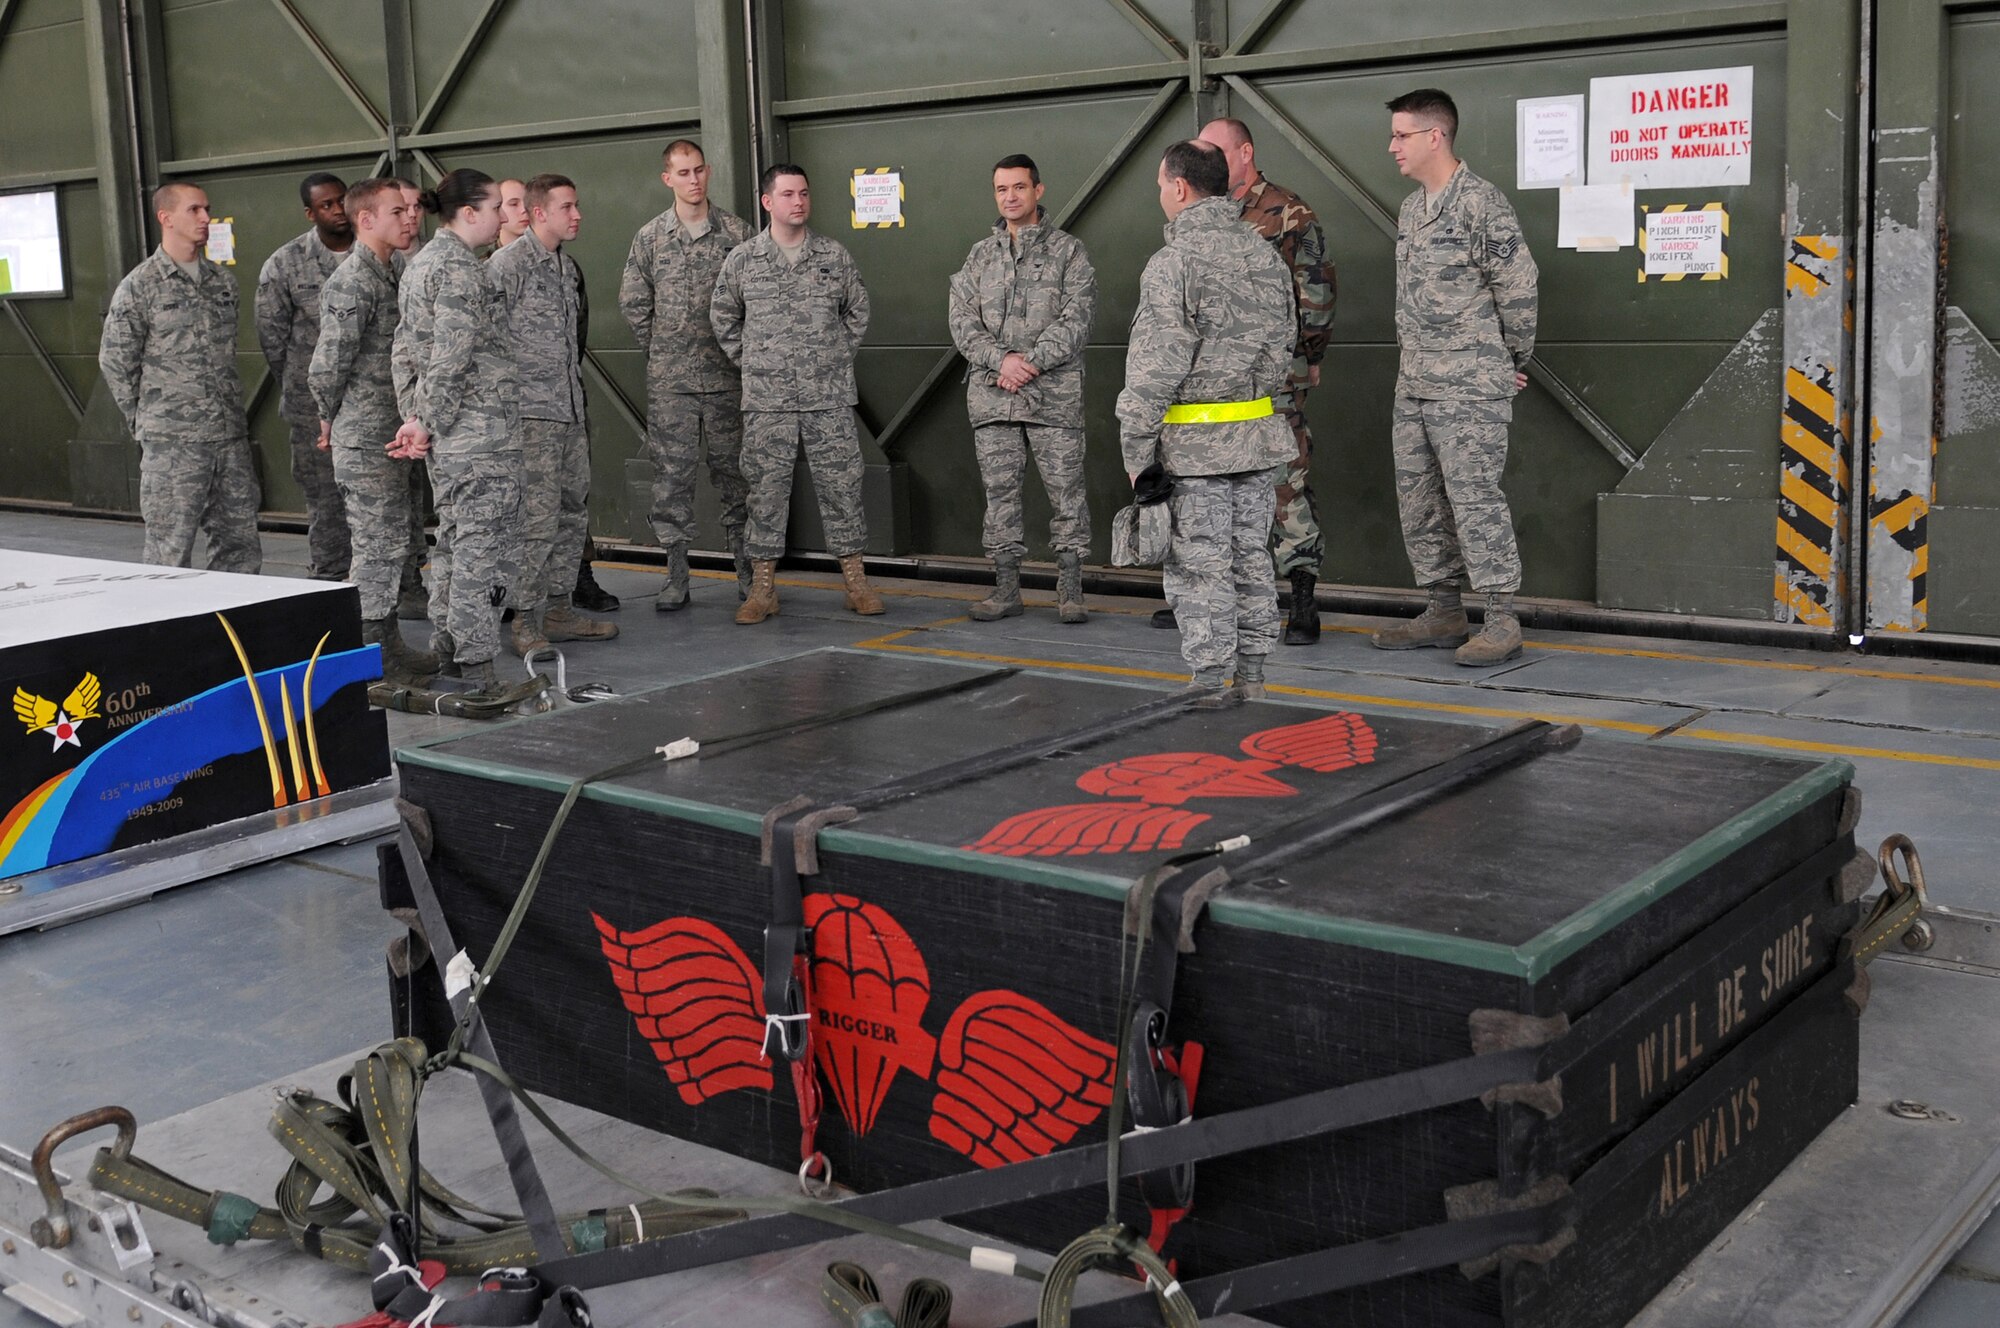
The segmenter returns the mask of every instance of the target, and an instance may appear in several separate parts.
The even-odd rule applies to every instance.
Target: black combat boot
[[[618,597],[601,588],[595,580],[588,550],[580,564],[572,601],[576,607],[595,613],[617,612],[621,602]]]
[[[1289,645],[1304,645],[1316,643],[1320,639],[1321,627],[1315,593],[1317,577],[1313,571],[1301,568],[1293,571],[1290,576],[1291,590],[1289,615],[1282,634],[1283,643]]]

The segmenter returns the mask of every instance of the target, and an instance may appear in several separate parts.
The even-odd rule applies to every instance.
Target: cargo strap
[[[893,1313],[889,1310],[872,1275],[864,1268],[851,1262],[838,1262],[828,1265],[821,1282],[822,1298],[835,1318],[852,1328],[948,1328],[953,1296],[946,1283],[926,1277],[915,1278],[906,1287],[898,1309]]]
[[[552,685],[547,675],[533,674],[523,681],[491,693],[440,688],[426,688],[382,681],[369,684],[367,697],[372,705],[411,713],[486,720],[502,718],[516,706],[544,697]]]
[[[1273,400],[1267,396],[1246,401],[1211,403],[1183,403],[1170,406],[1165,411],[1162,423],[1176,425],[1248,421],[1268,417],[1274,414]]]
[[[1845,938],[1844,947],[1858,965],[1867,965],[1890,941],[1910,933],[1929,904],[1921,862],[1913,842],[1905,835],[1895,834],[1882,841],[1877,858],[1884,891],[1867,917]]]

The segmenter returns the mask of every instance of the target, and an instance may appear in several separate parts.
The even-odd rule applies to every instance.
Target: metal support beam
[[[420,134],[433,125],[455,92],[504,5],[506,0],[487,0],[486,5],[453,55],[440,82],[413,121],[412,130]]]
[[[47,374],[73,419],[80,422],[84,412],[83,403],[30,325],[14,300],[5,300],[0,302],[14,327],[26,343],[32,356]]]
[[[75,183],[92,183],[98,178],[95,168],[80,168],[71,170],[35,172],[22,175],[0,176],[0,191]]]
[[[787,122],[798,114],[787,105],[786,51],[782,0],[742,0],[747,34],[749,94],[752,125],[751,148],[753,177],[758,179],[769,164],[790,160]],[[761,201],[743,214],[752,224],[762,224]]]
[[[137,214],[138,179],[132,152],[132,109],[127,93],[122,14],[119,0],[81,0],[86,67],[105,254],[107,291],[146,255],[148,234]]]
[[[19,0],[0,0],[0,39],[4,39],[9,24],[19,7]]]
[[[1793,0],[1786,40],[1786,250],[1784,321],[1785,382],[1779,403],[1779,509],[1776,521],[1773,620],[1834,629],[1846,628],[1847,510],[1851,501],[1853,384],[1853,189],[1860,0]]]
[[[1943,312],[1942,274],[1947,15],[1937,0],[1879,0],[1876,7],[1875,102],[1875,208],[1871,246],[1871,324],[1867,498],[1867,630],[1908,632],[1925,630],[1927,623],[1928,514],[1935,495],[1933,465],[1939,427],[1940,337]]]
[[[583,367],[591,372],[605,390],[614,411],[643,444],[647,434],[644,413],[635,405],[605,369],[595,351],[585,349],[583,356]]]
[[[384,54],[387,77],[388,120],[388,143],[375,175],[393,172],[403,151],[402,140],[413,131],[418,113],[418,98],[411,0],[382,0],[384,32]]]
[[[1287,114],[1268,99],[1252,82],[1234,74],[1225,79],[1243,100],[1270,124],[1371,221],[1383,234],[1393,240],[1397,233],[1397,218]],[[1529,360],[1526,370],[1531,380],[1545,389],[1578,425],[1627,472],[1639,462],[1637,454],[1598,413],[1537,357]]]
[[[1191,0],[1191,39],[1189,45],[1189,89],[1194,102],[1196,128],[1229,114],[1230,92],[1228,86],[1206,68],[1205,62],[1220,55],[1228,26],[1228,0]]]
[[[1106,0],[1112,7],[1117,10],[1157,48],[1171,59],[1185,62],[1188,58],[1189,52],[1177,39],[1163,29],[1133,0]]]
[[[748,46],[740,0],[696,0],[696,59],[700,106],[698,112],[703,153],[710,169],[709,196],[739,215],[754,215],[755,204],[750,145],[751,132]]]
[[[160,0],[134,0],[127,6],[131,24],[131,45],[139,162],[138,168],[142,197],[162,182],[162,162],[171,152],[172,136],[168,82],[164,51],[164,27]]]
[[[361,157],[380,153],[384,147],[382,139],[362,139],[336,143],[169,160],[160,163],[160,169],[167,175],[179,176],[235,170],[251,167],[315,163],[342,157]]]
[[[1164,84],[1052,219],[1052,224],[1065,230],[1096,199],[1103,189],[1179,97],[1185,85],[1177,80]],[[878,433],[875,443],[893,458],[889,448],[935,391],[963,359],[955,349],[946,351]]]
[[[344,94],[375,130],[386,135],[387,121],[310,25],[289,0],[270,0],[273,5],[327,73],[333,78]]]
[[[1111,67],[1085,72],[1014,77],[883,91],[790,100],[780,98],[768,103],[773,115],[789,120],[808,119],[889,108],[951,105],[978,101],[1016,99],[1041,93],[1060,94],[1070,98],[1082,93],[1155,85],[1166,79],[1186,79],[1187,61]]]
[[[399,140],[403,149],[435,148],[525,142],[627,131],[643,131],[695,125],[700,119],[703,110],[697,105],[514,125],[481,127],[474,129],[413,133]]]
[[[1232,43],[1226,49],[1224,54],[1230,56],[1244,54],[1256,46],[1276,23],[1294,4],[1296,0],[1269,0],[1264,9],[1258,13]]]

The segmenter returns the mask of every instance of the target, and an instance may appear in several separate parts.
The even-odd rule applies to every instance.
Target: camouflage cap
[[[1165,502],[1144,503],[1135,502],[1116,513],[1113,519],[1111,542],[1113,565],[1121,567],[1157,565],[1163,562],[1168,552],[1171,538],[1171,509]]]

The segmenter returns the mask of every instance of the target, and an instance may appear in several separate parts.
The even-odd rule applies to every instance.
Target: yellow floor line
[[[1268,688],[1272,693],[1345,703],[1358,706],[1506,719],[1536,719],[1552,723],[1573,723],[1586,728],[1650,735],[1660,732],[1660,725],[1550,712],[1427,701],[1273,684]],[[1681,729],[1674,735],[1680,738],[1833,756],[1894,761],[1959,768],[2000,771],[2000,760],[1825,743],[1748,733]],[[1019,657],[990,653],[903,644],[901,639],[924,629],[912,628],[856,643],[855,647],[996,664],[1165,681],[1183,681],[1185,672]]]

